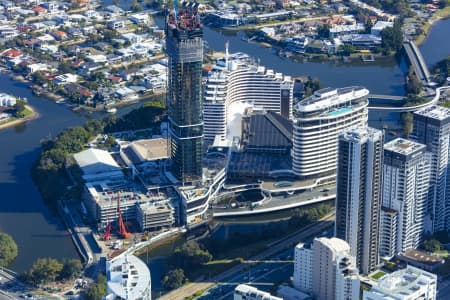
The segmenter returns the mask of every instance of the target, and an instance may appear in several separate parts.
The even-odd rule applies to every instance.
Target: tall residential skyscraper
[[[360,283],[358,271],[355,264],[355,257],[350,256],[350,248],[348,243],[338,238],[315,238],[310,249],[302,244],[298,244],[295,249],[295,260],[293,282],[295,288],[303,292],[312,293],[315,299],[322,300],[338,300],[357,299],[359,296]]]
[[[381,202],[382,169],[383,149],[383,132],[369,127],[361,127],[345,131],[339,136],[338,149],[337,183],[336,204],[336,220],[335,225],[336,237],[345,240],[349,243],[352,255],[356,257],[356,263],[361,273],[367,274],[374,270],[379,262],[378,248],[379,234],[379,221]]]
[[[427,151],[432,152],[431,165],[430,184],[428,196],[428,205],[427,210],[431,218],[432,226],[427,226],[426,230],[435,232],[450,229],[450,180],[449,159],[450,149],[449,145],[450,131],[450,109],[434,105],[415,112],[413,118],[413,131],[411,135],[411,139],[427,146]]]
[[[169,120],[170,151],[172,166],[172,173],[182,182],[197,180],[202,177],[202,146],[203,132],[202,109],[202,72],[203,50],[203,30],[201,26],[196,3],[183,2],[179,10],[169,13],[166,23],[166,45],[168,57],[168,86],[167,101]]]
[[[292,159],[293,170],[294,174],[303,179],[314,179],[328,177],[334,178],[336,174],[337,154],[337,145],[338,135],[343,131],[349,128],[367,126],[368,118],[368,90],[362,87],[347,87],[338,89],[327,88],[315,92],[313,95],[302,100],[295,106]]]
[[[392,258],[397,254],[412,248],[417,248],[422,240],[427,197],[429,185],[430,165],[430,153],[426,152],[426,146],[418,143],[400,138],[385,144],[384,149],[383,184],[380,232],[380,257]]]

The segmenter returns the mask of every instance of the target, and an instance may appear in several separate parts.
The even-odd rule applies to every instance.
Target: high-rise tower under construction
[[[203,31],[199,19],[197,3],[183,2],[178,9],[175,1],[174,9],[168,14],[166,22],[166,45],[168,57],[168,87],[167,102],[169,118],[170,153],[172,162],[171,171],[176,178],[184,183],[201,179],[202,175],[202,147],[203,131],[202,108],[202,87],[203,35]]]

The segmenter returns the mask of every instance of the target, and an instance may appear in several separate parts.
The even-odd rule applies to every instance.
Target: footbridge
[[[414,41],[410,40],[403,43],[404,49],[410,63],[414,70],[416,75],[421,82],[425,85],[431,83],[429,70],[421,53]]]
[[[406,97],[404,96],[386,95],[376,94],[369,94],[368,97],[369,101],[372,100],[382,100],[399,101],[405,101],[406,99]]]
[[[399,112],[413,112],[426,107],[437,104],[439,100],[442,91],[449,89],[450,89],[450,86],[445,86],[447,87],[442,87],[436,88],[434,97],[427,102],[420,104],[412,106],[391,107],[379,106],[369,106],[369,110],[374,111],[378,111]]]

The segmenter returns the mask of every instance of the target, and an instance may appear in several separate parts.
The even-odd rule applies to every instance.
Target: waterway
[[[12,81],[4,74],[0,74],[0,91],[27,98],[30,104],[37,109],[41,117],[28,123],[0,131],[0,230],[11,234],[19,246],[19,256],[11,267],[19,272],[28,268],[37,257],[76,257],[77,253],[61,223],[45,205],[30,177],[30,171],[32,164],[38,156],[40,149],[40,140],[50,136],[54,137],[65,128],[83,123],[88,119],[85,115],[73,112],[64,106],[32,95],[30,90],[23,84]],[[225,35],[220,32],[205,28],[205,38],[212,49],[223,50],[226,40],[230,40],[230,50],[245,52],[259,59],[261,64],[280,72],[295,76],[306,75],[319,78],[325,86],[333,86],[337,87],[358,84],[368,87],[372,92],[399,95],[404,94],[403,81],[403,73],[407,70],[404,61],[396,62],[395,60],[368,64],[315,63],[311,62],[299,63],[276,56],[273,52],[258,45],[244,42],[239,36]],[[450,54],[449,51],[443,53],[429,50],[435,48],[443,48],[444,40],[449,47],[448,41],[441,36],[450,36],[450,27],[447,20],[436,23],[422,47],[426,61],[436,61]],[[398,121],[397,115],[387,116],[379,115],[371,118],[383,122],[387,120]],[[102,117],[97,114],[92,117]],[[157,22],[162,23],[160,18]]]
[[[76,113],[68,109],[65,105],[34,96],[25,84],[11,80],[8,75],[0,73],[0,92],[8,93],[18,96],[27,98],[28,102],[39,112],[40,118],[27,123],[6,129],[0,131],[0,231],[10,233],[19,246],[19,256],[10,267],[17,271],[23,271],[30,267],[34,260],[40,257],[70,258],[78,256],[72,242],[60,220],[44,203],[30,176],[30,170],[33,163],[38,157],[40,150],[40,140],[50,137],[54,137],[64,129],[73,126],[82,124],[89,118],[84,114]],[[102,118],[105,114],[98,113],[90,116]],[[124,110],[129,111],[131,107]]]

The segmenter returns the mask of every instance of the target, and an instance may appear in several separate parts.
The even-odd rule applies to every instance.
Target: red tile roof
[[[19,57],[23,55],[23,54],[20,50],[12,49],[7,49],[9,50],[5,50],[2,54],[2,56],[6,56],[12,58]]]
[[[43,7],[38,5],[39,6],[34,6],[33,9],[34,12],[38,13],[42,13],[47,11],[48,10]]]

